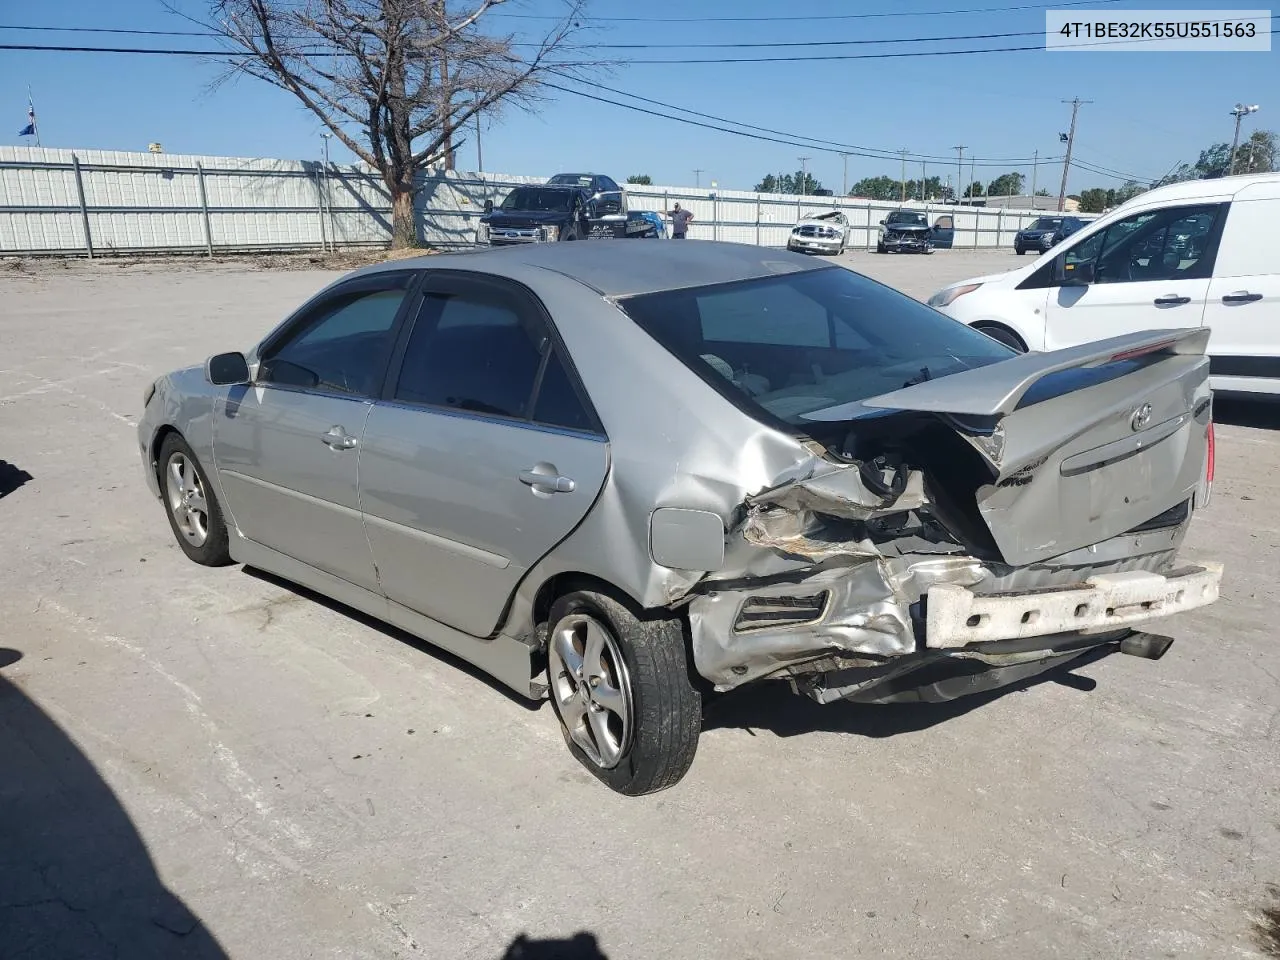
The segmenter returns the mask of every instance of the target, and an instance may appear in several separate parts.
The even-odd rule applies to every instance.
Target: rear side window
[[[526,300],[507,291],[469,286],[456,292],[432,292],[425,294],[408,341],[393,396],[399,401],[588,431],[595,430],[595,420],[583,402],[540,314]]]

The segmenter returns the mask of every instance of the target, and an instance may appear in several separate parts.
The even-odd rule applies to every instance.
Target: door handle
[[[356,444],[356,438],[347,434],[344,428],[340,425],[336,425],[321,436],[322,442],[337,450],[344,450],[353,448]]]
[[[1183,305],[1191,302],[1191,298],[1186,296],[1171,295],[1167,295],[1154,299],[1153,303],[1158,306],[1164,306]]]
[[[576,487],[575,481],[570,478],[559,475],[554,465],[539,463],[533,467],[522,471],[518,475],[521,482],[533,488],[534,492],[544,494],[573,492]]]
[[[1231,304],[1255,302],[1262,299],[1263,294],[1257,293],[1251,293],[1247,291],[1238,291],[1233,293],[1225,295],[1221,298],[1224,304]]]

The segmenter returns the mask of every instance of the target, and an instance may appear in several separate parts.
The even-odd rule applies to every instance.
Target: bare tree
[[[443,0],[212,0],[212,24],[235,53],[232,69],[288,90],[358,157],[381,174],[393,206],[393,247],[413,246],[417,241],[413,212],[416,173],[442,160],[451,166],[456,134],[471,117],[510,102],[527,104],[535,100],[544,75],[573,67],[559,56],[580,27],[580,15],[586,0],[565,0],[563,17],[534,41],[517,44],[513,36],[486,31],[494,11],[509,0],[471,0],[462,4]]]

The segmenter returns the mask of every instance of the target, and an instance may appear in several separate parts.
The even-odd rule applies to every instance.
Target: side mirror
[[[485,199],[483,207],[485,214],[489,214],[493,212],[494,206],[492,199]]]
[[[885,219],[882,219],[878,221],[880,225],[885,225],[886,221]]]
[[[206,363],[206,378],[214,385],[236,385],[249,383],[250,377],[247,361],[244,355],[239,352],[230,352],[212,356]]]

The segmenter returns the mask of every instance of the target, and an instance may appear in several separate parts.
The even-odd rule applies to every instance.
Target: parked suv
[[[1017,232],[1014,242],[1015,250],[1018,255],[1024,255],[1028,250],[1047,251],[1078,230],[1085,225],[1085,221],[1075,217],[1057,216],[1059,217],[1040,217],[1033,224]]]
[[[1272,241],[1280,214],[1280,172],[1178,183],[1146,192],[1090,223],[1038,260],[1012,272],[971,279],[945,288],[928,300],[930,305],[1019,350],[1051,351],[1138,331],[1157,329],[1206,327],[1212,330],[1208,344],[1213,388],[1220,391],[1280,395],[1280,247]]]
[[[545,185],[522,185],[513,189],[496,209],[491,201],[487,201],[477,231],[477,243],[495,246],[539,242],[613,238],[653,238],[659,236],[653,224],[641,213],[628,210],[626,194],[610,177],[590,174],[562,174],[552,177]]]

